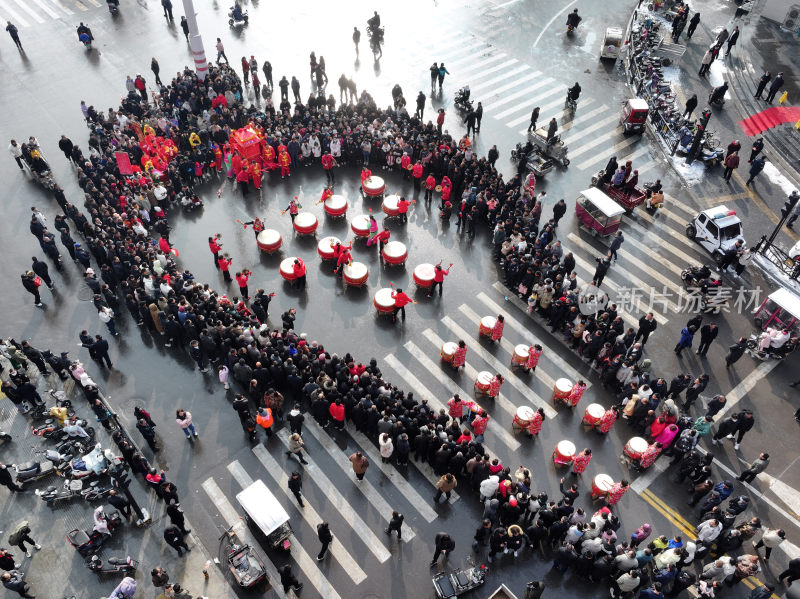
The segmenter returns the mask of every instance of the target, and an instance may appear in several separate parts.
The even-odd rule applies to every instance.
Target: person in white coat
[[[384,433],[380,435],[379,442],[381,458],[383,463],[388,463],[392,455],[394,450],[394,446],[392,441],[388,434]]]
[[[696,531],[698,536],[696,541],[708,547],[710,547],[720,534],[722,530],[722,524],[715,519],[710,519],[704,521],[697,526]]]
[[[493,475],[481,482],[479,489],[480,491],[481,501],[483,502],[494,497],[499,487],[499,478],[497,475]]]
[[[772,549],[781,544],[785,539],[785,531],[780,529],[770,529],[766,529],[758,543],[753,542],[753,546],[756,551],[761,547],[765,547],[765,560],[769,560]]]

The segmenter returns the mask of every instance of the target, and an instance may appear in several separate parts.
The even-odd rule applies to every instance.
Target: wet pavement
[[[570,204],[612,153],[634,160],[643,180],[661,178],[674,201],[655,218],[642,211],[622,220],[626,243],[607,279],[614,300],[627,305],[632,327],[652,293],[669,293],[668,308],[655,307],[663,321],[646,348],[655,372],[669,379],[679,370],[712,374],[706,395],[736,390],[742,407],[754,407],[758,422],[736,453],[729,444],[715,452],[721,466],[737,472],[763,449],[773,454],[768,474],[791,486],[800,484],[797,456],[791,364],[760,366],[747,355],[728,372],[721,367],[728,343],[752,329],[746,308],[712,318],[722,330],[706,361],[691,353],[677,360],[671,350],[688,313],[675,311],[684,263],[710,259],[682,231],[698,206],[714,205],[726,192],[715,172],[690,185],[671,170],[660,148],[648,137],[624,137],[616,127],[621,102],[628,94],[618,67],[597,60],[602,33],[607,26],[623,26],[632,7],[620,2],[617,10],[578,2],[584,21],[571,39],[563,36],[564,6],[524,2],[418,3],[418,19],[410,26],[403,5],[380,7],[387,33],[383,59],[374,65],[363,38],[360,62],[356,64],[349,32],[370,15],[337,15],[320,2],[303,3],[278,19],[265,3],[249,3],[251,22],[247,28],[230,30],[224,20],[226,4],[197,5],[208,58],[219,35],[233,64],[249,54],[272,61],[276,76],[296,74],[308,95],[307,54],[325,55],[333,95],[339,72],[355,76],[358,86],[388,105],[390,88],[399,81],[409,98],[429,89],[428,64],[444,60],[450,71],[443,94],[427,101],[426,118],[442,105],[447,111],[446,129],[459,138],[465,129],[451,102],[457,87],[468,83],[486,111],[476,146],[479,155],[496,143],[501,155],[498,165],[510,175],[509,150],[523,138],[532,106],[542,105],[541,124],[556,116],[573,160],[568,169],[555,169],[536,185],[547,192],[544,217],[561,196]],[[316,256],[316,240],[295,237],[288,215],[278,214],[302,187],[305,207],[319,218],[319,234],[349,238],[349,217],[372,209],[379,216],[380,203],[359,196],[357,169],[337,169],[337,191],[350,201],[347,220],[331,220],[315,204],[323,183],[322,173],[313,166],[284,180],[268,175],[261,194],[244,198],[222,179],[203,185],[204,210],[189,214],[171,213],[172,241],[179,250],[181,264],[213,287],[235,295],[235,285],[226,289],[210,258],[205,238],[219,232],[237,267],[255,271],[250,285],[278,293],[269,310],[273,325],[288,307],[298,307],[297,328],[340,355],[350,351],[361,362],[375,356],[389,381],[432,401],[444,402],[457,387],[470,394],[475,371],[507,369],[513,344],[540,339],[547,349],[536,375],[510,374],[499,401],[487,407],[498,427],[488,434],[487,447],[513,469],[521,463],[533,469],[534,488],[558,497],[558,475],[550,458],[554,445],[564,438],[594,449],[589,473],[642,479],[618,508],[624,522],[621,538],[646,520],[660,533],[674,535],[682,516],[694,524],[681,489],[669,481],[672,473],[630,474],[617,460],[631,433],[621,421],[604,440],[580,427],[583,406],[595,401],[607,406],[614,401],[585,364],[517,305],[513,294],[497,285],[497,271],[490,259],[489,231],[481,230],[473,243],[441,222],[435,205],[414,204],[407,224],[389,223],[393,237],[409,246],[406,268],[382,268],[376,249],[357,244],[353,256],[371,269],[366,289],[347,289]],[[197,374],[189,357],[123,317],[111,354],[116,370],[103,372],[75,345],[81,328],[104,333],[72,263],[55,276],[57,292],[44,291],[45,310],[36,310],[18,283],[19,272],[40,249],[27,230],[30,206],[36,205],[52,219],[57,205],[9,159],[0,162],[8,204],[0,228],[7,256],[1,266],[8,288],[4,295],[4,333],[81,358],[127,426],[133,426],[132,408],[141,401],[154,415],[165,448],[155,460],[176,481],[198,548],[184,566],[160,538],[163,516],[145,533],[129,532],[113,548],[141,559],[140,587],[150,592],[148,570],[159,562],[194,593],[225,597],[218,586],[202,590],[202,564],[218,551],[218,537],[240,511],[235,496],[249,478],[265,480],[289,512],[297,542],[291,558],[258,548],[278,565],[291,559],[309,597],[322,595],[327,583],[342,597],[431,596],[428,564],[434,534],[445,529],[458,543],[450,565],[468,564],[473,524],[480,518],[480,507],[471,490],[462,490],[458,502],[433,506],[429,471],[381,471],[373,458],[368,487],[355,484],[345,458],[357,447],[376,451],[352,432],[332,435],[309,426],[305,435],[313,465],[306,469],[305,495],[320,517],[327,518],[344,549],[318,567],[312,559],[318,543],[312,520],[284,495],[286,475],[297,466],[284,457],[281,439],[269,441],[266,457],[246,444],[226,394],[214,376]],[[1,101],[9,137],[37,136],[70,200],[81,201],[73,172],[55,145],[61,132],[84,146],[87,135],[78,107],[81,98],[99,108],[118,103],[126,75],[141,72],[150,80],[149,57],[159,58],[163,78],[192,60],[178,25],[167,26],[158,3],[124,4],[117,18],[87,3],[87,10],[19,28],[27,55],[20,57],[7,39],[0,58],[11,80]],[[81,598],[96,596],[92,574],[78,567],[62,535],[86,514],[53,518],[39,501],[27,496],[6,502],[7,519],[31,512],[48,528],[53,554],[44,569],[34,564],[29,573],[34,588],[57,575],[70,579],[68,590]],[[485,587],[473,595],[486,598],[502,581],[521,596],[525,581],[539,577],[559,596],[603,596],[606,591],[555,573],[545,559],[496,561]],[[592,383],[576,412],[556,411],[534,443],[510,433],[517,405],[551,405],[552,381],[562,376]],[[293,291],[277,274],[279,258],[258,251],[252,234],[235,221],[261,215],[283,235],[283,256],[300,255],[309,265],[307,290]],[[559,225],[559,240],[578,257],[578,277],[585,282],[607,243],[579,230],[571,209]],[[754,486],[770,503],[755,499],[752,511],[797,539],[798,518],[776,494],[774,480],[763,477]],[[391,284],[412,290],[417,302],[402,325],[374,316],[373,292]],[[417,263],[454,263],[441,300],[415,292],[410,273]],[[439,344],[468,336],[468,371],[457,374],[439,367]],[[478,316],[506,312],[506,343],[496,347],[476,338]],[[382,537],[388,509],[400,508],[416,538],[403,544]],[[738,203],[748,239],[755,239],[770,221],[766,214],[745,200]],[[192,411],[202,438],[192,445],[186,442],[171,419],[178,405]],[[89,23],[97,40],[95,51],[86,54],[74,38],[75,19]],[[563,90],[579,80],[584,90],[575,115],[563,111]],[[376,171],[387,179],[389,191],[413,195],[412,187],[396,173]],[[747,272],[744,281],[725,280],[733,288],[771,287],[757,274]],[[754,189],[774,207],[777,196],[762,175]],[[732,133],[734,117],[725,113],[711,127]],[[779,572],[787,558],[776,551],[767,579]],[[350,504],[365,524],[352,523],[338,506]],[[587,479],[579,503],[591,510]],[[630,289],[639,289],[644,306],[630,301]],[[742,598],[750,591],[741,585],[727,595]],[[211,584],[222,582],[222,572],[213,570]],[[684,59],[690,65],[698,48],[690,48]]]

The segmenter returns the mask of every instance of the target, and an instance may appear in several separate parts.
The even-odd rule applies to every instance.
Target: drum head
[[[257,238],[257,242],[266,245],[272,245],[279,242],[281,239],[280,233],[273,229],[265,229],[258,234]]]
[[[332,195],[325,203],[328,208],[336,210],[344,208],[347,204],[347,200],[343,196],[339,195]]]
[[[576,453],[576,448],[574,444],[570,441],[566,440],[561,440],[557,445],[557,449],[559,453],[563,456],[572,456]]]
[[[442,346],[441,350],[444,354],[449,355],[454,355],[458,348],[458,345],[454,342],[445,342]]]
[[[520,406],[517,411],[517,415],[521,420],[530,421],[533,417],[535,413],[532,407],[526,406]]]
[[[595,476],[594,481],[594,485],[598,488],[606,491],[610,489],[613,484],[613,479],[607,474],[602,473]]]
[[[352,228],[359,230],[369,232],[369,216],[361,214],[357,216],[352,219],[351,224]]]
[[[638,453],[643,453],[647,449],[648,445],[647,441],[640,437],[634,437],[629,440],[629,445],[632,450]]]
[[[605,410],[602,405],[594,403],[586,407],[586,412],[593,417],[598,418],[602,418],[605,412]]]
[[[394,258],[399,258],[407,253],[406,246],[402,242],[396,241],[389,241],[384,247],[384,251],[385,255]]]
[[[366,265],[360,262],[353,262],[352,264],[346,265],[343,270],[343,274],[347,277],[354,280],[358,280],[368,275],[368,269]]]
[[[521,344],[516,345],[514,350],[516,355],[522,357],[520,358],[527,359],[529,356],[529,345]]]
[[[555,385],[558,390],[565,393],[569,393],[573,386],[570,380],[565,378],[561,378],[556,381]]]
[[[319,241],[318,245],[318,249],[319,253],[326,254],[333,254],[333,247],[337,243],[341,243],[338,237],[332,236],[328,236]]]
[[[495,326],[496,322],[496,318],[491,316],[486,316],[482,318],[481,319],[481,325],[488,329],[492,329]]]
[[[293,274],[293,267],[296,257],[292,256],[285,259],[281,261],[280,266],[280,271],[281,271],[287,274]]]
[[[435,268],[432,264],[424,263],[418,265],[414,270],[413,274],[417,278],[424,281],[429,281],[434,279]]]
[[[390,307],[394,306],[394,299],[391,294],[393,290],[390,288],[382,288],[375,293],[374,299],[375,303],[382,306],[386,307]]]
[[[486,371],[481,371],[477,377],[478,382],[482,384],[489,385],[492,381],[493,377],[491,373]]]
[[[391,194],[393,195],[386,196],[383,201],[383,205],[390,209],[395,210],[397,209],[400,196],[397,194]]]
[[[314,214],[307,212],[303,212],[298,214],[295,218],[295,225],[301,227],[310,227],[314,225],[317,220]]]

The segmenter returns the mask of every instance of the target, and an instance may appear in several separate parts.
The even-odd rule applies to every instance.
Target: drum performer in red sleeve
[[[397,291],[392,291],[391,296],[395,301],[392,317],[392,322],[395,323],[399,311],[402,315],[402,320],[405,321],[405,306],[413,302],[413,300],[398,287]]]
[[[453,266],[451,262],[448,269],[443,269],[440,263],[435,266],[434,275],[434,281],[428,293],[428,297],[431,297],[433,293],[438,285],[439,291],[439,296],[442,297],[443,285],[443,281],[445,276],[449,275],[449,268]]]

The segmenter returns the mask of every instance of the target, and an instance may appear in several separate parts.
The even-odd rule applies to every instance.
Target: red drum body
[[[324,260],[330,260],[334,259],[334,252],[333,248],[336,244],[341,242],[336,236],[328,236],[320,240],[318,244],[318,255]]]
[[[297,278],[294,273],[293,268],[296,257],[292,256],[285,259],[281,261],[280,266],[280,274],[285,280],[289,281],[293,281]]]
[[[354,287],[361,287],[367,282],[369,274],[368,268],[364,263],[353,261],[352,263],[344,266],[343,269],[343,279],[346,285]]]
[[[373,303],[376,309],[379,313],[390,314],[394,311],[394,299],[392,296],[392,288],[381,288],[376,293],[373,300]]]
[[[495,317],[491,316],[486,316],[480,319],[479,326],[479,334],[491,337],[493,329],[497,321]]]
[[[494,377],[490,372],[486,371],[482,371],[478,373],[474,386],[477,390],[482,393],[488,393],[492,381]]]
[[[626,444],[622,452],[632,460],[639,460],[648,447],[648,443],[644,438],[638,437],[632,437]]]
[[[443,362],[452,363],[455,354],[458,348],[457,343],[453,342],[445,342],[442,346],[440,350],[440,357]]]
[[[362,184],[362,188],[365,195],[370,197],[377,198],[383,195],[386,186],[384,181],[381,177],[373,175],[364,180]]]
[[[316,217],[314,214],[307,212],[301,212],[295,217],[293,225],[296,232],[302,235],[313,235],[318,227],[318,222]]]
[[[586,407],[582,422],[586,427],[594,427],[599,425],[606,410],[600,404],[592,403]]]
[[[392,265],[404,265],[408,256],[408,252],[406,246],[402,242],[396,241],[390,241],[384,245],[382,252],[383,259],[386,263]]]
[[[571,441],[565,440],[561,440],[556,446],[553,453],[553,461],[556,466],[561,466],[571,464],[576,452],[576,447]]]
[[[357,216],[352,219],[351,224],[351,229],[356,237],[360,237],[367,238],[370,232],[370,222],[368,216],[363,214]]]
[[[417,265],[414,270],[412,275],[414,281],[418,287],[429,288],[433,285],[434,279],[435,268],[432,264],[425,263]]]
[[[390,217],[394,217],[399,215],[398,202],[400,198],[399,194],[392,194],[384,198],[382,205],[382,209],[385,214]]]
[[[570,394],[573,386],[570,380],[565,378],[561,378],[556,380],[553,391],[553,399],[554,403],[561,401],[565,401]]]
[[[272,253],[278,250],[282,244],[282,239],[280,233],[273,229],[264,229],[257,235],[257,245],[261,251]]]
[[[347,199],[340,195],[333,195],[324,202],[324,209],[327,215],[333,217],[341,217],[345,215],[348,207]]]

